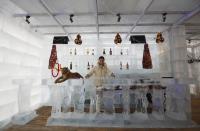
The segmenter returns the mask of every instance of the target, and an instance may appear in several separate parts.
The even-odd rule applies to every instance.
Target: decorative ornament
[[[48,69],[53,69],[55,65],[57,60],[57,56],[56,45],[52,45],[51,56],[50,54],[49,63]]]
[[[142,64],[144,69],[152,69],[152,62],[150,53],[149,49],[148,44],[144,44],[144,48],[143,57]]]
[[[164,39],[161,32],[158,32],[156,38],[156,43],[163,43],[164,41]]]
[[[114,43],[118,45],[119,44],[122,42],[121,35],[120,37],[119,33],[117,33],[114,40]]]
[[[76,44],[81,45],[82,43],[81,37],[79,33],[74,41],[75,43]]]

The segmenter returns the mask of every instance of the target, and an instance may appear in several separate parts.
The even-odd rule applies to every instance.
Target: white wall
[[[41,54],[46,40],[37,32],[30,29],[29,25],[25,22],[24,18],[13,18],[12,15],[15,12],[24,12],[19,9],[13,4],[9,1],[5,0],[1,0],[0,3],[0,121],[8,119],[19,112],[19,105],[18,101],[19,93],[19,86],[13,83],[13,79],[34,79],[34,83],[32,87],[28,87],[31,95],[30,100],[30,109],[36,109],[41,103],[41,85],[40,87],[41,79],[41,68],[43,64],[42,61]]]

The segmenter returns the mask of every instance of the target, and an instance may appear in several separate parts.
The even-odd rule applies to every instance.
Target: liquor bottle
[[[94,55],[94,49],[92,49],[92,55]]]
[[[87,47],[87,51],[86,52],[88,56],[89,54],[89,49]]]
[[[76,70],[78,66],[76,62],[75,67]]]
[[[70,49],[70,55],[72,55],[72,49]]]
[[[88,61],[87,68],[89,71],[90,69],[90,65]]]
[[[76,49],[75,47],[74,55],[76,55],[77,54]]]
[[[110,49],[109,54],[112,55],[112,51],[110,47]]]
[[[127,61],[126,68],[128,71],[129,69],[129,65]]]
[[[120,54],[123,55],[123,53],[122,48]]]
[[[107,54],[106,53],[104,48],[103,51],[103,55]]]
[[[120,70],[122,70],[122,62],[120,60]]]
[[[70,70],[72,70],[72,62],[70,62]]]

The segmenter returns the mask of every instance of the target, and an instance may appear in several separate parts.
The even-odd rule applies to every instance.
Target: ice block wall
[[[185,36],[186,35],[185,30],[185,26],[178,26],[170,29],[169,33],[170,51],[170,55],[171,65],[172,75],[177,81],[177,83],[185,85],[185,99],[187,104],[185,107],[186,113],[189,115],[186,117],[190,117],[191,110],[190,106],[190,98],[189,81],[189,77],[187,59],[187,46]],[[182,89],[183,91],[183,88]]]
[[[25,22],[24,18],[16,18],[11,15],[15,13],[24,12],[18,8],[12,3],[6,0],[1,0],[0,3],[0,122],[10,119],[14,115],[19,113],[19,109],[24,110],[19,107],[19,84],[25,82],[26,82],[26,92],[22,92],[25,94],[30,94],[27,99],[22,98],[25,102],[24,103],[28,103],[29,108],[33,110],[38,107],[41,103],[41,90],[40,86],[41,80],[41,68],[42,64],[41,55],[41,51],[45,42],[45,40],[39,33],[34,31],[30,29],[30,25]],[[27,82],[29,81],[33,81],[32,85]],[[23,105],[23,101],[21,104]]]

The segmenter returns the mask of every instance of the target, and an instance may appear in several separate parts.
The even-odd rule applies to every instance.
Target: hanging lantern
[[[144,44],[144,48],[143,57],[142,64],[144,69],[152,69],[152,61],[149,49],[148,44]]]
[[[82,43],[81,37],[79,33],[76,37],[75,41],[74,39],[75,44],[81,45]]]
[[[49,63],[48,69],[53,69],[55,65],[57,60],[57,56],[56,45],[52,45],[51,56],[50,54]]]
[[[121,37],[118,32],[115,37],[114,42],[116,44],[120,44],[122,41]]]
[[[164,41],[164,39],[161,32],[158,32],[156,38],[156,43],[163,43]]]

